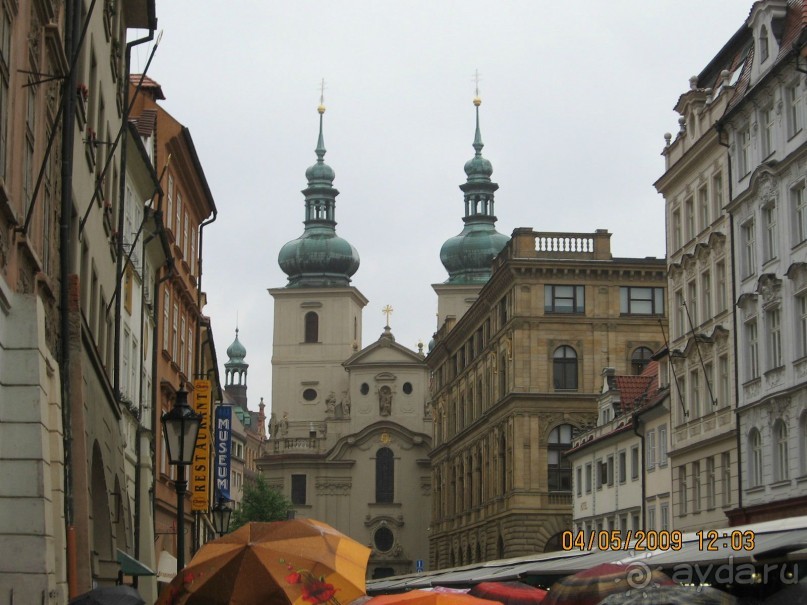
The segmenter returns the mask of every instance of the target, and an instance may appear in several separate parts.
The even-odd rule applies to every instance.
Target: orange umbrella
[[[475,597],[462,593],[452,593],[436,591],[416,590],[402,593],[388,594],[377,596],[364,603],[364,605],[473,605],[501,605],[500,602],[483,599]]]
[[[161,593],[156,605],[338,605],[352,601],[365,593],[365,576],[370,550],[324,523],[309,518],[267,523],[250,523],[223,537],[205,544],[187,565]]]

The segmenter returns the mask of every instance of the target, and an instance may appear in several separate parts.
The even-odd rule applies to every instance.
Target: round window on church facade
[[[303,390],[303,398],[307,401],[314,401],[317,397],[317,391],[314,389],[310,388]]]
[[[403,392],[408,395],[412,393],[413,389],[412,385],[410,382],[406,382],[403,386]]]
[[[394,542],[394,537],[392,531],[386,527],[381,527],[374,532],[374,543],[377,550],[381,552],[386,552],[392,549]]]
[[[362,395],[367,395],[369,392],[369,385],[366,383],[362,383],[361,388],[360,386],[360,391]]]

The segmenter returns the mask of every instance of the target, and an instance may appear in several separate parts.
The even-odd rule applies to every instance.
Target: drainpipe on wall
[[[639,471],[641,479],[641,525],[642,529],[646,529],[646,502],[646,473],[644,456],[645,448],[645,441],[644,432],[640,433],[638,429],[640,422],[638,413],[634,412],[632,415],[632,422],[634,434],[640,439],[639,460],[640,466]]]
[[[70,291],[68,278],[70,274],[70,228],[72,213],[72,177],[76,98],[75,93],[77,77],[74,69],[78,47],[75,40],[79,39],[80,19],[79,2],[67,1],[65,5],[65,54],[71,61],[71,68],[64,82],[62,123],[61,198],[59,234],[60,242],[60,345],[59,355],[62,407],[64,462],[64,511],[65,519],[68,599],[78,595],[78,582],[76,537],[74,523],[72,461],[72,442],[71,401],[68,342],[70,333],[69,310]]]

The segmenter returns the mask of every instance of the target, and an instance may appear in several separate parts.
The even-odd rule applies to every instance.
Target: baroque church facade
[[[428,370],[422,350],[415,352],[397,343],[388,324],[375,342],[362,349],[362,312],[369,300],[350,282],[359,267],[359,255],[352,245],[336,234],[334,171],[324,160],[323,114],[326,108],[319,106],[320,124],[316,163],[306,170],[304,233],[280,249],[279,264],[288,277],[287,285],[268,290],[274,301],[274,335],[272,365],[272,409],[264,455],[257,460],[258,470],[293,503],[295,516],[321,519],[372,549],[367,576],[377,578],[413,572],[428,555],[429,510],[431,498],[429,452],[431,448],[432,422],[428,398]]]

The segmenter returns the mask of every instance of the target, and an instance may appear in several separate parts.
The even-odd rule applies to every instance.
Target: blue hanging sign
[[[215,432],[216,438],[215,465],[215,499],[231,500],[230,491],[230,475],[232,424],[232,407],[228,405],[219,405],[216,410]]]

